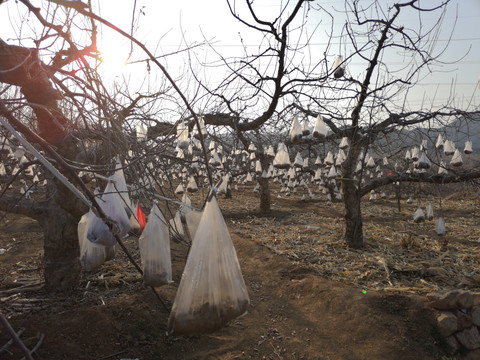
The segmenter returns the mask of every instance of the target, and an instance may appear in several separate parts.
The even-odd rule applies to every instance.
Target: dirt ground
[[[25,329],[21,337],[30,349],[44,336],[35,358],[42,359],[281,359],[340,359],[344,360],[367,359],[448,359],[445,346],[435,329],[433,312],[427,306],[422,291],[397,291],[406,286],[402,281],[412,282],[412,274],[402,274],[410,279],[394,278],[394,270],[387,279],[383,269],[361,278],[355,275],[348,279],[349,262],[356,264],[355,256],[367,258],[366,252],[349,252],[340,242],[339,228],[318,229],[302,222],[307,214],[316,219],[328,216],[330,226],[342,222],[341,203],[326,207],[323,200],[301,201],[299,195],[278,198],[278,190],[272,194],[274,212],[266,218],[254,213],[258,204],[255,193],[246,191],[241,199],[235,192],[233,199],[220,199],[220,203],[235,246],[251,301],[247,314],[215,333],[200,336],[171,338],[165,335],[168,312],[156,298],[151,290],[143,285],[142,280],[120,250],[115,258],[95,273],[83,273],[79,290],[67,297],[53,297],[41,290],[42,258],[42,232],[34,221],[10,214],[0,222],[0,248],[7,250],[0,258],[0,308],[15,329]],[[335,262],[331,254],[317,252],[322,245],[311,240],[311,247],[317,250],[315,263],[304,257],[280,233],[286,228],[297,232],[307,240],[329,238],[343,263],[327,271],[319,265],[325,255],[325,264]],[[167,308],[171,307],[186,258],[187,246],[172,241],[173,284],[157,289]],[[373,246],[376,226],[392,233],[401,229],[391,229],[377,222],[378,218],[367,214],[365,218],[366,229],[373,233],[367,239],[367,250]],[[14,344],[0,354],[1,359],[19,359],[23,356]],[[129,237],[125,243],[138,261],[139,257],[136,237]],[[377,204],[375,208],[394,209],[394,200]],[[10,339],[0,325],[0,348]],[[266,231],[277,235],[278,241],[267,242]],[[268,230],[254,233],[253,226],[258,223]],[[432,289],[447,288],[439,279]],[[40,284],[40,290],[22,291],[23,287],[34,287]],[[401,221],[409,221],[406,215],[399,214]],[[396,245],[395,249],[405,251],[405,246]],[[428,277],[424,282],[434,282],[435,277]],[[451,236],[449,243],[456,243]]]

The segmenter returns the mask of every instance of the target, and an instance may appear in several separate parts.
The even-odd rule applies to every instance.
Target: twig
[[[31,354],[36,352],[43,342],[43,341],[45,337],[46,336],[42,333],[40,336],[40,338],[37,343],[31,351],[30,349],[30,352]],[[20,360],[25,360],[25,357],[24,357]]]
[[[35,283],[14,288],[1,291],[0,290],[0,295],[11,294],[19,293],[23,292],[36,291],[43,289],[43,288],[45,284],[43,282],[39,283],[36,283],[39,285],[33,286]]]
[[[11,354],[13,354],[9,351],[8,351],[8,347],[13,343],[13,339],[10,339],[8,342],[3,345],[0,349],[0,354],[4,352],[9,352]],[[23,328],[21,328],[17,333],[18,336],[20,337],[22,333],[23,333],[25,329]]]
[[[10,335],[15,343],[19,346],[24,353],[25,354],[25,358],[29,360],[33,360],[30,351],[21,340],[20,338],[11,326],[3,314],[3,313],[0,312],[0,321],[6,330]]]

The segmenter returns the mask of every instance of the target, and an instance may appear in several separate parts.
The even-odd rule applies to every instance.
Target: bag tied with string
[[[230,321],[245,313],[249,304],[249,298],[233,243],[215,197],[213,195],[206,204],[188,256],[173,306],[168,320],[167,331],[168,335],[195,335],[212,332],[220,328]]]

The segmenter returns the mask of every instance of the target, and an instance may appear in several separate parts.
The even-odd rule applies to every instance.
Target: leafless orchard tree
[[[33,43],[23,36],[22,28],[17,29],[17,45],[10,44],[0,39],[0,81],[3,85],[0,102],[2,115],[29,141],[43,151],[52,160],[49,150],[58,153],[66,162],[63,167],[53,157],[54,165],[76,185],[78,170],[89,170],[87,178],[112,174],[114,157],[119,156],[122,161],[129,157],[129,166],[124,169],[127,176],[137,185],[136,196],[141,200],[145,191],[158,187],[168,172],[162,172],[174,151],[174,128],[162,118],[169,116],[181,118],[181,114],[163,114],[160,109],[179,108],[177,97],[172,95],[172,86],[160,79],[151,92],[130,94],[128,81],[118,82],[114,88],[107,88],[98,72],[101,54],[97,48],[98,25],[101,21],[110,26],[115,27],[92,13],[87,5],[80,2],[65,2],[60,6],[52,2],[43,2],[40,9],[27,0],[21,0],[17,5],[19,14],[24,12],[34,30]],[[44,258],[46,288],[53,291],[67,291],[77,286],[80,270],[77,225],[82,215],[88,211],[87,207],[45,169],[41,168],[40,182],[47,181],[46,191],[27,197],[15,188],[10,190],[9,185],[24,174],[26,165],[14,171],[14,164],[6,169],[12,172],[2,185],[0,209],[6,212],[19,213],[38,220],[44,230]],[[8,132],[2,131],[2,162],[6,162],[7,147],[21,148]],[[137,141],[136,126],[142,122],[149,133],[149,141]],[[150,70],[150,64],[143,59],[145,78]],[[149,52],[147,57],[152,64],[157,59]],[[34,190],[38,184],[28,182],[28,187]],[[134,40],[132,34],[124,33],[125,37]],[[162,142],[155,140],[161,136]]]
[[[414,181],[439,182],[460,181],[478,177],[478,172],[457,170],[446,178],[425,173],[405,174],[399,170],[388,177],[372,180],[364,176],[366,154],[381,149],[387,155],[400,157],[400,141],[391,141],[405,135],[401,130],[418,126],[429,127],[447,123],[461,116],[467,121],[475,118],[479,109],[459,109],[452,98],[439,108],[423,106],[410,107],[407,100],[408,93],[416,86],[424,71],[434,70],[434,66],[442,61],[442,56],[448,45],[442,46],[436,41],[449,1],[445,1],[432,8],[422,8],[419,1],[400,1],[388,7],[380,1],[347,1],[343,13],[347,19],[339,35],[334,29],[334,20],[339,14],[313,3],[300,0],[282,7],[277,15],[259,16],[252,1],[245,1],[246,14],[236,10],[237,3],[228,2],[232,15],[250,31],[258,32],[262,40],[255,54],[249,48],[241,59],[220,58],[230,71],[218,88],[205,88],[217,103],[216,110],[203,114],[207,124],[229,127],[239,138],[255,139],[248,133],[288,128],[293,115],[302,114],[306,117],[322,116],[331,133],[322,142],[338,142],[344,137],[349,140],[350,146],[339,177],[345,206],[345,241],[351,248],[363,247],[363,233],[360,198],[368,192],[381,186],[399,181]],[[320,20],[332,23],[321,58],[306,42],[298,40],[313,37],[308,31],[306,19],[314,15]],[[436,15],[438,20],[432,25],[420,23],[416,27],[403,24],[400,15],[406,12],[419,16],[426,13]],[[347,51],[340,66],[333,67],[331,62],[334,42],[340,42]],[[347,64],[351,62],[361,63],[365,71],[352,75]],[[392,52],[402,59],[402,68],[390,64]],[[361,165],[357,172],[358,161]]]

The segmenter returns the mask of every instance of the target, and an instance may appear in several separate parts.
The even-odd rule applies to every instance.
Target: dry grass
[[[439,237],[435,231],[435,220],[439,212],[439,199],[425,195],[411,204],[401,201],[401,213],[397,209],[395,200],[364,201],[362,209],[364,224],[365,249],[355,250],[347,247],[342,238],[344,227],[342,202],[327,206],[325,199],[301,201],[302,191],[285,197],[275,186],[272,192],[273,212],[269,217],[257,214],[258,194],[252,191],[253,186],[246,186],[235,192],[232,200],[221,199],[220,203],[230,228],[234,231],[296,262],[314,269],[321,275],[327,278],[359,286],[365,289],[387,290],[422,294],[443,289],[462,288],[476,291],[480,290],[479,214],[478,199],[463,192],[452,195],[442,200],[442,210],[447,234]],[[427,203],[433,203],[435,219],[418,224],[413,222],[413,214],[420,201],[424,211]]]

